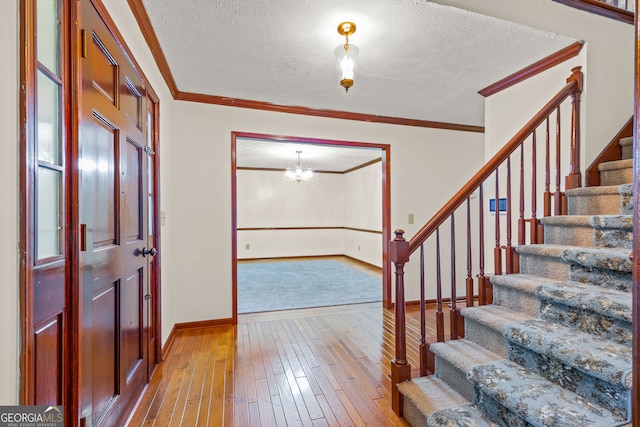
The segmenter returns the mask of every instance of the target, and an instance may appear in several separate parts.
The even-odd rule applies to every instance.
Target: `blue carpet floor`
[[[361,271],[336,260],[312,260],[310,261],[291,261],[256,263],[238,263],[238,278],[237,285],[239,314],[269,311],[382,301],[382,283],[381,276]]]

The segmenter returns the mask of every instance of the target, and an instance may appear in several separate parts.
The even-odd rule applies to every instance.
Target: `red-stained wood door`
[[[81,319],[80,335],[81,349],[80,415],[86,426],[113,426],[122,425],[148,380],[149,370],[149,309],[151,296],[148,281],[149,260],[152,256],[148,251],[148,155],[145,151],[147,140],[147,113],[145,89],[142,79],[130,62],[89,0],[81,0],[82,55],[81,64],[82,87],[79,144],[79,206],[81,229]]]

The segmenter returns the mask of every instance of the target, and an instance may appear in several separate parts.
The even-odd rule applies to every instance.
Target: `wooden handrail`
[[[627,8],[623,8],[611,5],[601,0],[553,0],[553,1],[585,11],[617,20],[633,25],[634,23],[634,11]],[[634,4],[634,0],[629,0],[629,3]]]
[[[462,205],[481,184],[521,145],[523,141],[539,127],[546,119],[567,97],[581,92],[582,88],[583,75],[580,67],[574,67],[571,75],[567,80],[567,84],[501,149],[430,219],[409,241],[409,254],[413,254],[426,239],[434,233],[437,228],[443,224],[458,207]],[[579,174],[579,164],[573,165],[577,169]],[[579,139],[575,143],[579,149]]]

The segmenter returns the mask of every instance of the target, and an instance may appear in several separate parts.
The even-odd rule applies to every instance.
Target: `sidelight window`
[[[35,147],[37,163],[35,178],[35,213],[34,217],[36,234],[35,241],[36,260],[48,259],[61,256],[63,252],[63,160],[62,121],[63,115],[62,102],[61,47],[60,0],[37,0],[35,4],[36,34],[36,50],[35,54],[37,67],[36,75],[35,114],[37,125],[34,130]]]

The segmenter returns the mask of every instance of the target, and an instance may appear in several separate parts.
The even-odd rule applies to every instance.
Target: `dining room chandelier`
[[[301,161],[300,156],[302,152],[301,150],[296,150],[297,158],[297,162],[294,168],[290,167],[286,168],[285,176],[292,181],[297,182],[307,181],[309,179],[313,176],[313,171],[309,168],[303,168],[301,165]]]

